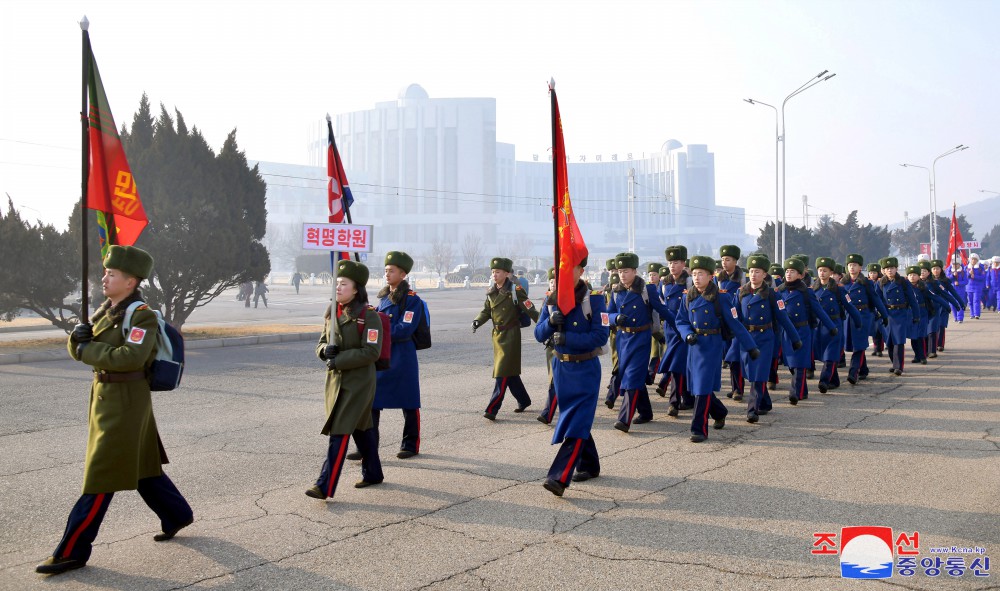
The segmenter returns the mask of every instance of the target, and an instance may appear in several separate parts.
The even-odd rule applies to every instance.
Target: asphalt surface
[[[669,419],[664,400],[654,395],[655,420],[624,434],[612,429],[616,413],[599,404],[593,433],[603,462],[599,479],[572,485],[560,499],[540,487],[557,448],[550,445],[552,428],[535,421],[547,387],[543,349],[525,332],[523,378],[535,404],[518,415],[509,396],[495,424],[481,417],[492,387],[489,330],[472,334],[469,325],[482,302],[482,290],[427,293],[434,322],[434,347],[421,353],[421,454],[412,459],[396,459],[403,418],[395,411],[383,412],[381,453],[386,480],[382,485],[355,490],[359,463],[346,465],[336,497],[324,503],[304,496],[323,462],[323,368],[307,342],[192,350],[181,390],[154,395],[157,422],[171,462],[165,469],[194,508],[197,521],[168,543],[153,542],[159,522],[134,491],[116,494],[87,567],[51,578],[34,574],[33,567],[51,553],[79,494],[86,437],[88,367],[68,360],[0,366],[0,589],[608,589],[998,589],[1000,573],[927,576],[923,571],[879,581],[842,580],[838,556],[811,554],[815,534],[852,526],[889,526],[895,534],[919,532],[919,558],[930,558],[930,547],[982,547],[993,562],[1000,558],[1000,349],[1000,317],[994,313],[949,329],[946,352],[925,366],[908,364],[903,377],[889,377],[887,358],[870,357],[871,379],[821,395],[811,381],[811,398],[792,408],[777,388],[774,410],[754,426],[742,421],[740,404],[724,399],[731,412],[727,425],[701,444],[689,443],[690,411]],[[306,319],[322,313],[322,296],[295,313]]]

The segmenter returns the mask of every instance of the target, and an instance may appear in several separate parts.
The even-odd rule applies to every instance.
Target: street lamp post
[[[787,130],[784,115],[784,109],[789,100],[819,83],[833,78],[837,74],[824,70],[785,97],[782,103],[780,111],[780,129],[778,123],[778,109],[772,105],[753,99],[744,99],[747,103],[764,105],[776,110],[776,202],[775,225],[775,255],[779,263],[785,260],[786,254],[786,227],[787,223],[786,208],[786,173],[785,156],[787,140]],[[780,239],[781,246],[779,259],[778,240],[778,203],[777,176],[778,166],[777,162],[779,142],[781,147],[780,159],[781,179],[781,215],[780,224],[781,228]]]
[[[929,204],[930,208],[929,217],[929,235],[931,254],[931,258],[937,258],[938,251],[937,246],[936,207],[936,188],[935,169],[937,161],[946,156],[968,149],[969,147],[961,144],[941,154],[934,159],[930,168],[912,164],[904,163],[900,165],[904,167],[920,168],[928,171],[929,193]]]
[[[759,104],[769,107],[774,110],[775,114],[775,212],[774,235],[774,263],[782,264],[783,260],[779,258],[779,186],[778,179],[779,169],[778,150],[781,140],[779,124],[779,116],[777,107],[754,99],[743,99],[750,104]]]

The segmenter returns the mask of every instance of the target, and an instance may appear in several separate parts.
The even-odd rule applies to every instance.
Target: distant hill
[[[995,196],[987,199],[962,206],[958,206],[956,211],[957,215],[964,215],[970,223],[975,234],[976,239],[981,239],[995,226],[1000,223],[1000,196]],[[939,215],[950,217],[950,209],[948,210],[939,212]]]

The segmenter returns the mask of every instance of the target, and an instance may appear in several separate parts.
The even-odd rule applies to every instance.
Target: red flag
[[[565,148],[564,144],[562,124],[553,80],[550,85],[553,133],[554,212],[556,231],[556,243],[555,247],[557,306],[563,314],[568,314],[575,306],[575,283],[572,270],[584,260],[589,254],[572,209],[569,191]]]
[[[953,204],[953,213],[949,233],[949,241],[947,259],[947,263],[949,266],[955,262],[954,256],[957,250],[961,257],[963,266],[968,263],[968,258],[967,251],[961,248],[963,241],[957,221],[955,204]]]
[[[112,213],[116,230],[110,237],[112,244],[133,245],[148,222],[147,218],[138,193],[135,181],[126,158],[92,50],[89,54],[90,65],[89,88],[89,169],[87,189],[87,207],[107,215]]]
[[[328,185],[328,191],[329,223],[340,223],[344,221],[346,209],[353,205],[353,196],[350,190],[345,171],[335,141],[332,128],[332,122],[328,117],[328,175],[330,179]]]

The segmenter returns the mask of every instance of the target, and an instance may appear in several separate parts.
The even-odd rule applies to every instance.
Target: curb
[[[195,350],[225,347],[246,346],[314,340],[318,340],[321,333],[317,332],[284,333],[253,336],[192,340],[185,342],[185,350]],[[9,354],[0,354],[0,365],[11,365],[25,363],[69,360],[68,354],[63,350],[56,350],[52,351],[39,351]]]

